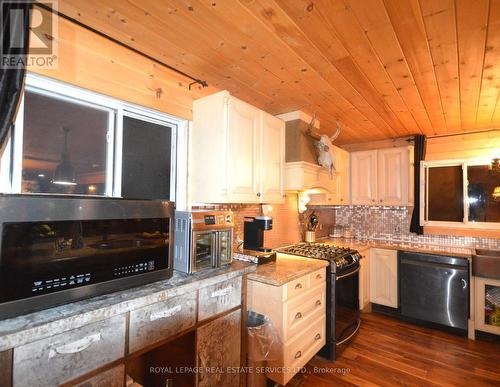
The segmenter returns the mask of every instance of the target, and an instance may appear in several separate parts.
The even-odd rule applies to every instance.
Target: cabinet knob
[[[260,197],[261,195],[261,193],[257,193],[257,196]]]
[[[370,200],[373,202],[375,202],[375,199]]]
[[[295,319],[301,319],[303,317],[301,313],[302,312],[298,312],[295,316]]]
[[[317,300],[315,304],[318,306],[322,305],[321,304],[321,300]]]
[[[383,202],[383,199],[380,199],[380,202]]]
[[[322,277],[322,275],[321,274],[317,274],[316,277],[316,279],[321,279]]]
[[[295,359],[297,359],[301,357],[302,355],[301,351],[298,351],[295,355]]]
[[[317,335],[316,333],[315,340],[316,341],[317,341],[321,339],[321,335],[318,333]]]
[[[295,289],[301,289],[302,288],[302,284],[300,283],[299,283],[295,285]]]
[[[340,198],[341,203],[343,200],[343,198]]]

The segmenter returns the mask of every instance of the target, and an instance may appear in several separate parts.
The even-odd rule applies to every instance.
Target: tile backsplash
[[[418,235],[409,232],[412,213],[412,208],[408,207],[388,207],[366,206],[338,206],[333,207],[335,219],[335,224],[344,225],[350,227],[353,237],[361,239],[371,239],[408,242],[477,248],[481,247],[492,248],[500,248],[500,238],[460,237],[462,236],[432,235]]]

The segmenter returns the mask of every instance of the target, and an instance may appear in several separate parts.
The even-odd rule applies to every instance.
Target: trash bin
[[[266,375],[263,371],[272,351],[272,346],[276,343],[277,339],[276,332],[270,319],[266,316],[249,310],[247,318],[247,363],[249,370],[247,377],[247,387],[265,387],[267,383]]]

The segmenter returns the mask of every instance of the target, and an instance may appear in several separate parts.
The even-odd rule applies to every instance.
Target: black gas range
[[[359,297],[359,273],[361,256],[358,251],[347,248],[338,247],[324,243],[314,243],[305,242],[289,246],[277,251],[281,253],[300,256],[313,259],[320,259],[329,261],[327,281],[327,309],[326,344],[321,350],[319,354],[330,360],[335,360],[341,352],[359,330],[360,324]]]

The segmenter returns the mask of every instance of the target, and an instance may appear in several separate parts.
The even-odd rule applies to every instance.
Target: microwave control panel
[[[155,270],[155,260],[150,260],[146,261],[129,265],[120,266],[114,269],[114,277],[116,278],[143,273]]]
[[[33,281],[32,292],[33,294],[40,293],[46,291],[50,291],[63,290],[67,288],[89,284],[92,278],[91,273],[80,273],[66,276],[62,276],[58,278],[49,279],[43,280],[37,280]]]
[[[221,225],[230,224],[233,222],[232,217],[232,215],[228,214],[224,215],[206,215],[204,218],[204,224],[207,225]]]

